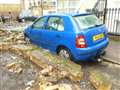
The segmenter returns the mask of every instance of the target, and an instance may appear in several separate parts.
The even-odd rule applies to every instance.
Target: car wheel
[[[99,58],[97,60],[98,63],[102,63],[103,59]]]
[[[26,36],[24,36],[24,40],[25,40],[27,44],[30,44],[30,39]]]
[[[58,55],[64,59],[71,60],[72,60],[72,55],[68,49],[64,48],[60,48],[58,52]]]
[[[22,19],[22,22],[25,22],[25,19]]]
[[[106,51],[104,51],[100,54],[103,56],[106,55]]]

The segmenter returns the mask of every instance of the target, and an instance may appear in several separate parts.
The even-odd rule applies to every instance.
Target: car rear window
[[[80,29],[85,29],[98,26],[104,24],[94,15],[86,15],[84,16],[75,16],[73,17],[75,21],[75,22],[78,26]]]

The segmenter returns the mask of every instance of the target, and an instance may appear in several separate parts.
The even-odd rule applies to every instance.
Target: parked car
[[[61,56],[62,57],[76,61],[82,60],[86,60],[94,58],[98,58],[100,56],[107,46],[109,41],[108,38],[107,33],[107,29],[105,26],[96,16],[85,13],[84,14],[68,15],[55,15],[49,15],[43,16],[38,19],[30,26],[26,28],[24,32],[26,42],[27,41],[29,41],[43,48],[48,49],[52,52],[53,52]]]
[[[35,16],[32,15],[32,11],[30,10],[25,10],[21,12],[18,18],[19,23],[20,22],[30,21],[34,21],[39,17]]]

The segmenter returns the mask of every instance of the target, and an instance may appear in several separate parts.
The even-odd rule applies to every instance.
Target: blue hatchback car
[[[26,28],[24,32],[25,38],[25,40],[29,41],[43,48],[48,49],[52,52],[54,52],[61,56],[62,57],[76,61],[82,60],[86,60],[99,57],[107,46],[109,41],[108,38],[107,33],[107,29],[103,23],[94,15],[88,14],[67,15],[56,14],[54,15],[49,15],[43,16],[38,19],[30,26]]]

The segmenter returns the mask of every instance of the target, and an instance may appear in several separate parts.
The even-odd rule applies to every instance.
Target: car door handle
[[[60,35],[56,35],[57,39],[58,38],[62,37]]]

